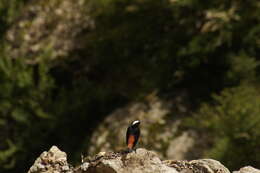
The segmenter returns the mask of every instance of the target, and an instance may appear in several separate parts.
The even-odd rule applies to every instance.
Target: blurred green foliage
[[[19,14],[19,12],[23,6],[28,0],[1,0],[0,3],[0,39],[2,39],[2,38],[4,34],[3,34],[7,28],[7,27],[11,25],[11,24],[14,20]]]
[[[0,157],[1,173],[3,169],[13,168],[19,162],[28,159],[26,153],[33,152],[33,150],[37,145],[41,146],[41,142],[37,140],[39,133],[43,139],[44,137],[44,128],[50,128],[52,123],[51,122],[52,116],[48,112],[46,108],[49,98],[51,89],[54,85],[52,79],[47,76],[47,67],[42,64],[37,65],[37,68],[33,66],[29,66],[24,63],[22,59],[13,60],[6,56],[4,47],[2,48],[0,58],[0,79],[1,83],[0,88],[1,91],[0,96],[0,126],[1,130]],[[38,75],[36,80],[35,74]],[[33,142],[31,142],[33,137]]]
[[[213,143],[212,149],[206,152],[206,156],[220,160],[227,166],[233,170],[243,166],[250,165],[257,167],[260,163],[259,145],[260,145],[260,96],[259,90],[253,87],[247,85],[243,85],[235,88],[226,89],[219,95],[213,95],[213,104],[203,104],[198,112],[195,116],[195,119],[190,117],[189,121],[193,123],[194,127],[203,131],[207,131],[210,138]]]
[[[91,16],[95,19],[95,30],[81,34],[78,43],[82,47],[69,53],[68,57],[60,60],[52,61],[48,58],[49,53],[54,53],[55,49],[49,49],[40,56],[41,61],[37,64],[32,65],[25,62],[26,57],[11,58],[6,50],[7,42],[1,41],[0,66],[0,99],[0,125],[1,129],[0,158],[0,172],[19,172],[27,170],[37,156],[44,150],[54,144],[69,153],[70,157],[74,162],[79,160],[79,153],[86,149],[90,135],[101,120],[114,109],[127,103],[141,98],[155,89],[163,97],[174,99],[178,94],[178,89],[183,89],[187,94],[189,99],[186,104],[192,105],[190,112],[197,111],[196,115],[201,121],[190,121],[194,128],[209,130],[214,137],[212,150],[207,152],[209,156],[217,158],[231,168],[236,168],[247,162],[259,166],[259,158],[256,151],[259,144],[259,95],[257,91],[259,87],[259,67],[260,5],[257,0],[247,2],[239,0],[226,1],[166,0],[157,1],[151,0],[89,0],[86,4],[92,8]],[[6,31],[12,26],[19,15],[23,6],[30,5],[30,1],[4,0],[0,2],[0,37],[2,41]],[[200,108],[202,102],[207,103]],[[239,159],[236,153],[240,153]],[[211,97],[214,92],[215,96]]]

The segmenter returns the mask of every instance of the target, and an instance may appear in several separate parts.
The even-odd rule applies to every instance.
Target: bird
[[[126,136],[126,142],[128,150],[131,151],[133,150],[137,143],[140,135],[140,127],[139,129],[140,121],[138,120],[134,120],[136,121],[133,121],[127,129]]]

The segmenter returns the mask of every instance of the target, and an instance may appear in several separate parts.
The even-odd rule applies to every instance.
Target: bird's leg
[[[134,151],[135,150],[131,148],[127,148],[127,152],[130,153]]]

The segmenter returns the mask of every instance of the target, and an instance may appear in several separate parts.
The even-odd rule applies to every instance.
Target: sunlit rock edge
[[[70,165],[67,161],[67,154],[59,149],[54,145],[49,151],[45,151],[36,159],[34,163],[29,170],[28,173],[52,173],[50,172],[57,173],[61,172],[64,173],[128,173],[154,173],[152,172],[161,173],[231,173],[228,169],[218,161],[211,159],[201,159],[188,161],[182,160],[160,160],[158,156],[154,151],[150,151],[146,149],[142,148],[138,148],[136,151],[130,152],[123,150],[116,152],[101,152],[91,157],[90,156],[82,158],[81,164],[74,166]],[[233,171],[233,173],[260,173],[260,170],[254,168],[250,166],[246,166],[237,171]]]

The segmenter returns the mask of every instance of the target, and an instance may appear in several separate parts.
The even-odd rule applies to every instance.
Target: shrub
[[[226,89],[219,95],[214,95],[214,104],[204,104],[196,115],[194,126],[196,125],[198,129],[208,132],[213,142],[212,148],[206,152],[206,156],[214,158],[223,162],[227,166],[232,169],[236,169],[244,165],[260,166],[260,155],[259,151],[260,141],[260,91],[253,87],[244,85],[234,88]]]

